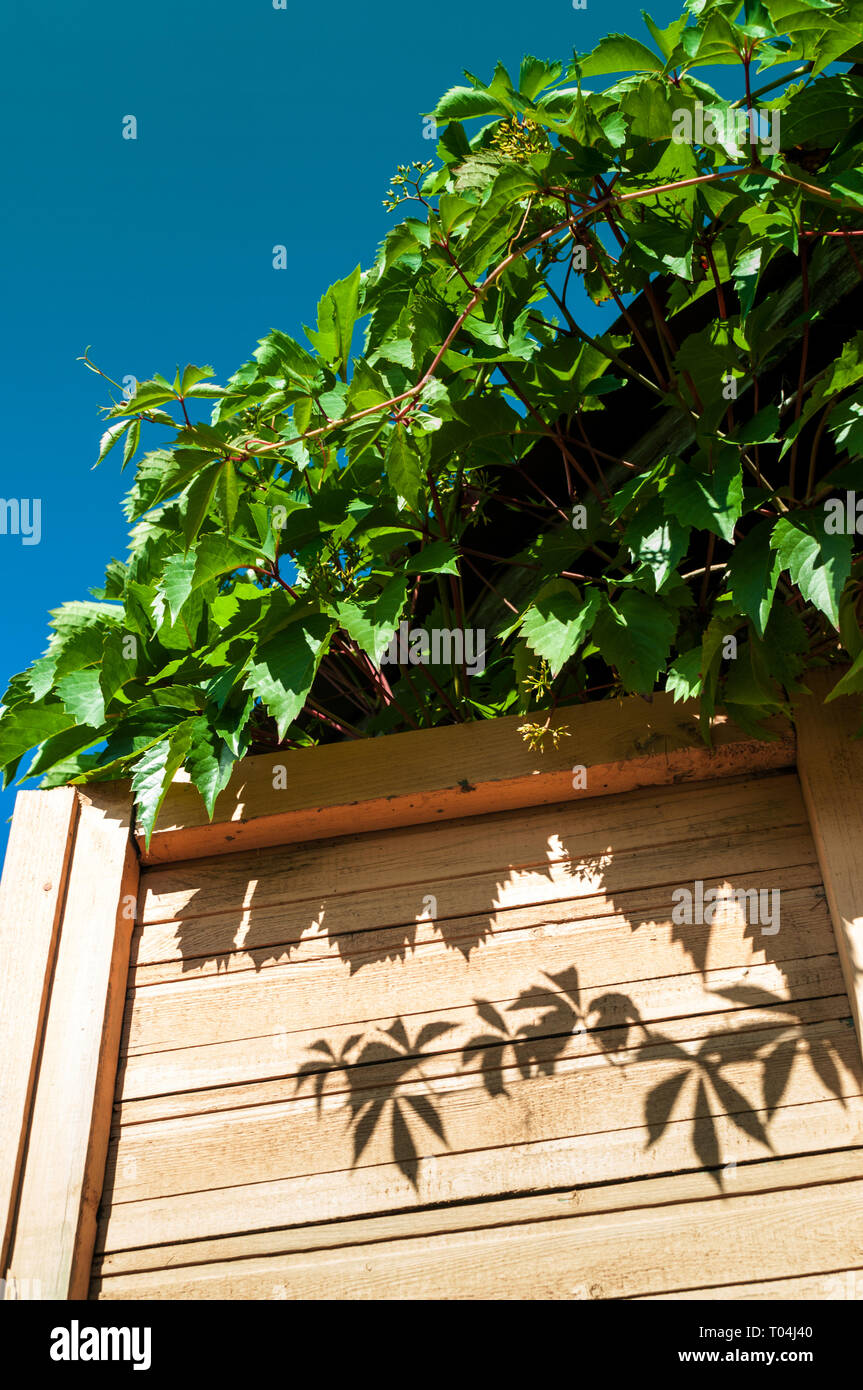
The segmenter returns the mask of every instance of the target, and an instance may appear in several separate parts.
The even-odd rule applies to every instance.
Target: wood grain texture
[[[92,788],[80,796],[80,808],[46,1024],[16,1225],[11,1249],[10,1268],[17,1279],[38,1281],[43,1299],[84,1297],[88,1285],[115,1081],[129,949],[139,866],[130,839],[130,808],[126,796],[110,786]]]
[[[629,1181],[591,1184],[593,1168],[578,1161],[588,1150],[584,1140],[568,1140],[520,1146],[493,1155],[501,1174],[507,1161],[513,1165],[516,1180],[504,1198],[491,1191],[486,1173],[487,1192],[480,1185],[481,1171],[476,1153],[455,1158],[462,1186],[436,1189],[438,1199],[421,1205],[406,1200],[395,1188],[385,1189],[381,1172],[378,1193],[392,1191],[393,1202],[373,1208],[378,1214],[361,1214],[316,1224],[311,1185],[306,1181],[305,1198],[291,1213],[295,1224],[244,1230],[235,1222],[236,1233],[183,1239],[145,1247],[113,1248],[109,1235],[109,1250],[102,1248],[94,1264],[95,1272],[108,1274],[214,1262],[222,1260],[359,1245],[372,1241],[459,1230],[464,1226],[464,1204],[488,1195],[494,1197],[492,1223],[545,1219],[717,1196],[714,1178],[696,1167],[663,1178],[651,1164],[648,1153]],[[836,1141],[834,1152],[822,1153],[821,1180],[848,1173],[849,1157],[842,1149],[863,1143],[863,1098],[857,1097],[844,1106],[837,1101],[781,1108],[777,1115],[777,1155],[786,1159],[780,1179],[751,1142],[736,1154],[737,1168],[724,1174],[722,1192],[768,1190],[789,1180],[789,1172],[802,1177],[807,1168],[794,1166],[803,1156],[819,1151],[819,1128],[827,1125]],[[239,1188],[238,1202],[247,1214],[262,1213],[263,1188]],[[124,1213],[132,1215],[137,1204],[119,1208],[112,1233],[133,1236],[142,1224],[123,1224]],[[544,1183],[524,1183],[528,1160],[541,1168]],[[224,1211],[233,1190],[213,1194],[214,1204]],[[164,1206],[158,1234],[167,1237],[170,1203]],[[279,1187],[273,1216],[286,1214]],[[610,1142],[622,1147],[624,1136],[620,1133]],[[190,1200],[194,1209],[200,1199],[194,1193]],[[259,1205],[255,1207],[253,1193],[259,1191]],[[467,1185],[472,1172],[474,1190]],[[598,1150],[598,1136],[590,1140]]]
[[[199,796],[188,781],[178,780],[172,786],[148,849],[139,841],[144,863],[158,863],[346,834],[360,821],[368,831],[551,803],[572,794],[572,766],[587,767],[587,796],[596,797],[639,787],[724,776],[793,764],[794,742],[786,722],[774,720],[775,743],[750,738],[721,716],[714,723],[713,747],[707,749],[698,730],[696,707],[659,693],[649,705],[636,697],[557,710],[551,722],[571,729],[558,749],[534,754],[517,730],[524,718],[515,716],[245,759],[218,800],[213,823],[209,823]],[[285,790],[274,790],[274,767],[286,768]]]
[[[158,1267],[160,1247],[183,1241],[186,1253],[200,1241],[273,1237],[268,1250],[348,1244],[364,1219],[383,1220],[374,1213],[388,1213],[386,1232],[416,1233],[432,1221],[457,1220],[462,1204],[514,1194],[546,1194],[529,1198],[549,1211],[580,1209],[584,1200],[601,1193],[604,1210],[631,1203],[632,1179],[666,1183],[666,1201],[685,1190],[706,1198],[716,1192],[715,1178],[704,1169],[691,1148],[691,1121],[671,1119],[667,1142],[670,1150],[684,1157],[685,1167],[669,1179],[657,1176],[669,1171],[663,1146],[647,1146],[643,1129],[619,1130],[560,1139],[522,1140],[513,1147],[434,1155],[420,1165],[416,1189],[392,1163],[364,1170],[360,1191],[347,1173],[316,1173],[301,1178],[242,1184],[229,1188],[111,1204],[100,1228],[96,1249],[105,1252],[127,1251],[127,1266],[136,1267],[144,1247],[152,1247],[148,1260]],[[823,1151],[855,1148],[856,1176],[863,1161],[863,1097],[779,1107],[770,1126],[771,1142],[777,1155],[817,1154],[824,1164],[835,1156]],[[741,1179],[756,1165],[769,1188],[772,1163],[760,1163],[764,1147],[726,1115],[714,1120],[721,1149],[735,1157]]]
[[[46,1008],[54,966],[70,856],[78,813],[78,801],[73,788],[61,788],[45,793],[26,791],[18,793],[0,887],[0,1019],[4,1023],[0,1060],[0,1272],[6,1273],[8,1249],[17,1200],[21,1164],[27,1136]]]
[[[804,890],[788,894],[783,927],[775,938],[760,936],[758,927],[731,916],[695,931],[659,918],[619,922],[616,918],[540,924],[488,937],[467,955],[437,940],[401,959],[372,963],[354,975],[343,962],[280,963],[263,969],[168,983],[136,990],[128,1004],[124,1051],[128,1064],[126,1080],[131,1096],[143,1093],[134,1079],[144,1055],[207,1047],[222,1069],[232,1054],[239,1060],[248,1041],[250,1059],[274,1047],[284,1068],[304,1034],[390,1023],[394,1017],[443,1016],[471,1006],[479,996],[504,1007],[519,994],[553,995],[561,989],[553,974],[576,969],[585,1005],[604,988],[630,993],[648,1020],[679,1012],[704,1013],[720,1008],[711,990],[745,980],[749,970],[780,998],[799,997],[813,977],[806,962],[819,974],[825,957],[835,962],[834,941],[824,903]],[[208,1060],[194,1069],[204,1085],[240,1079],[222,1072],[220,1082],[204,1082]],[[800,959],[793,972],[800,985],[785,989],[787,970]],[[154,1056],[148,1069],[161,1065]]]
[[[859,1095],[863,1084],[853,1028],[838,1020],[741,1033],[720,1029],[721,1064],[715,1068],[726,1088],[717,1092],[699,1087],[701,1040],[681,1041],[671,1055],[660,1030],[642,1043],[613,1057],[579,1054],[579,1040],[567,1041],[547,1075],[541,1067],[526,1079],[507,1054],[488,1062],[498,1084],[491,1092],[484,1069],[429,1079],[392,1061],[371,1068],[363,1083],[363,1100],[383,1108],[380,1122],[357,1157],[344,1093],[324,1094],[320,1109],[312,1097],[125,1127],[109,1151],[108,1173],[115,1203],[257,1182],[267,1182],[328,1171],[347,1173],[362,1205],[365,1169],[408,1157],[404,1143],[392,1132],[387,1107],[395,1097],[408,1109],[412,1097],[432,1104],[441,1132],[415,1122],[411,1129],[417,1157],[509,1146],[533,1137],[553,1139],[620,1129],[638,1129],[642,1144],[647,1144],[646,1098],[676,1074],[687,1079],[671,1114],[692,1121],[693,1132],[682,1135],[682,1151],[664,1151],[668,1170],[691,1166],[699,1151],[697,1118],[757,1109],[760,1103],[763,1070],[758,1055],[786,1038],[800,1041],[781,1096],[785,1105]],[[834,1066],[829,1084],[805,1054],[828,1048]]]
[[[341,964],[355,976],[384,964],[443,951],[459,952],[473,964],[491,941],[502,942],[507,933],[573,931],[582,922],[585,934],[600,926],[626,933],[670,924],[672,887],[662,884],[509,907],[497,906],[452,916],[424,917],[407,924],[388,926],[390,900],[400,901],[386,890],[344,896],[339,905],[339,919],[332,927],[316,918],[307,933],[297,926],[292,907],[249,908],[236,912],[135,930],[130,991],[175,981],[201,981],[209,977],[266,971],[276,964]],[[817,938],[824,922],[833,950],[833,931],[811,837],[795,831],[781,839],[781,857],[803,861],[754,870],[746,867],[746,887],[771,889],[781,880],[783,899],[783,931],[769,947],[772,958],[806,954],[803,948],[786,950],[789,938],[808,931]],[[681,947],[700,965],[710,966],[715,934],[696,925],[680,936]],[[706,846],[682,849],[678,868],[700,870],[712,859]],[[489,899],[491,884],[484,891],[476,877],[465,876],[463,906]],[[706,888],[734,889],[733,881],[708,874],[702,878]],[[349,921],[361,924],[360,930],[341,930]],[[725,861],[729,859],[726,846],[715,851]],[[741,855],[736,862],[742,867],[751,862]],[[661,850],[657,857],[660,868],[665,858]],[[159,958],[142,959],[150,951]],[[766,951],[769,938],[760,937]]]
[[[477,907],[464,907],[464,876],[489,875],[482,892],[498,880],[506,894],[503,905],[549,899],[553,892],[529,896],[546,879],[578,891],[558,896],[580,896],[609,886],[619,890],[662,881],[650,858],[666,850],[666,866],[710,837],[718,850],[725,835],[742,847],[759,837],[762,853],[771,853],[766,842],[772,838],[775,857],[786,834],[796,828],[811,840],[806,811],[795,773],[633,793],[577,803],[573,800],[528,811],[503,813],[456,823],[350,835],[341,838],[153,868],[143,876],[142,925],[198,917],[224,911],[301,902],[301,919],[308,929],[326,904],[336,918],[341,895],[386,888],[401,891],[401,907],[389,923],[410,921],[422,913],[425,894],[436,894],[440,915],[456,914],[493,905],[494,892]],[[620,878],[613,865],[632,853],[636,877],[630,883]],[[747,864],[754,870],[762,867],[748,851]],[[792,863],[783,849],[781,859],[768,862]],[[705,876],[722,871],[708,866]]]
[[[754,1300],[863,1301],[863,1267],[854,1270],[850,1269],[811,1275],[679,1291],[669,1294],[645,1295],[650,1301],[677,1300],[749,1301]]]
[[[394,1020],[389,1012],[378,1018],[294,1031],[284,1028],[264,1035],[229,1041],[214,1041],[123,1057],[122,1099],[117,1105],[117,1121],[124,1123],[293,1098],[300,1068],[311,1061],[314,1046],[324,1039],[338,1056],[352,1037],[380,1038]],[[603,991],[618,993],[617,1017],[624,1008],[635,1009],[648,1026],[662,1025],[664,1032],[691,1028],[694,1037],[723,1025],[750,1026],[753,1016],[800,1017],[817,1004],[836,1011],[822,1016],[848,1017],[848,1005],[836,952],[778,964],[748,965],[634,981],[607,981],[585,990],[586,1032],[574,1036],[583,1049],[598,1048],[617,1035],[614,1006],[604,1006],[603,1014],[589,1012],[593,999]],[[449,1029],[423,1056],[427,1075],[451,1064],[436,1061],[460,1051],[484,1030],[472,998],[470,1003],[409,1015],[414,1034],[429,1023],[447,1022]],[[544,1027],[552,1033],[567,1002],[561,992],[541,991],[532,996],[530,1009],[524,997],[492,1000],[496,1009],[542,1035],[544,1017],[552,1020]],[[762,1010],[740,1008],[728,1015],[728,991],[759,991],[778,1002]],[[201,1000],[211,1032],[230,1031],[230,1015]]]
[[[695,1174],[687,1184],[678,1178],[663,1204],[650,1203],[649,1183],[619,1185],[615,1195],[627,1204],[619,1208],[568,1214],[564,1202],[555,1220],[540,1209],[526,1209],[520,1220],[512,1202],[460,1208],[459,1229],[375,1240],[371,1243],[103,1278],[97,1290],[99,1297],[244,1298],[583,1298],[635,1297],[674,1290],[814,1274],[863,1263],[863,1180],[859,1175],[859,1156],[854,1152],[757,1164],[739,1171],[735,1191],[719,1196],[707,1192]]]
[[[169,1077],[187,1085],[160,1095],[156,1092],[166,1083],[159,1068],[167,1054],[147,1057],[156,1085],[154,1093],[131,1099],[124,1084],[124,1099],[116,1104],[112,1134],[119,1135],[126,1126],[181,1116],[193,1116],[292,1101],[298,1098],[298,1073],[289,1059],[281,1070],[274,1058],[272,1074],[245,1081],[227,1080],[210,1087],[189,1087],[188,1082],[201,1079],[193,1054],[204,1049],[182,1049],[177,1056],[186,1068],[169,1071]],[[793,985],[802,993],[806,981],[817,995],[766,1008],[720,1012],[721,998],[710,1000],[716,1013],[663,1020],[661,1027],[662,1036],[678,1041],[708,1038],[726,1027],[735,1031],[765,1029],[787,1023],[811,1023],[838,1019],[851,1028],[846,995],[842,989],[838,959],[817,958],[794,971]],[[535,1033],[535,1053],[544,1057],[606,1055],[626,1046],[629,1025],[593,1027],[574,1034],[563,1051],[553,1031],[548,1007],[555,997],[549,996],[533,1010],[520,1010],[519,1020]],[[473,1041],[477,1030],[476,1014],[460,1021],[456,1010],[452,1030],[440,1040],[440,1050],[422,1052],[423,1075],[436,1083],[459,1073],[465,1063],[462,1049]],[[761,972],[717,972],[712,978],[713,985],[760,985]],[[351,1091],[355,1073],[349,1067],[328,1077],[326,1088],[330,1096]],[[256,1052],[252,1045],[245,1056],[252,1058],[247,1068],[239,1067],[235,1075],[254,1077]],[[487,1055],[477,1051],[474,1065],[484,1073],[492,1067],[491,1049]],[[329,1039],[336,1052],[344,1044],[341,1029]],[[316,1032],[305,1035],[310,1045],[321,1036]],[[308,1049],[301,1057],[304,1064],[314,1055]],[[363,1077],[371,1080],[373,1067]]]
[[[810,672],[806,678],[813,694],[799,697],[795,707],[798,769],[821,868],[858,1039],[863,1049],[863,866],[863,743],[857,736],[863,722],[863,703],[859,697],[842,697],[828,704],[823,703],[836,681],[833,672]]]

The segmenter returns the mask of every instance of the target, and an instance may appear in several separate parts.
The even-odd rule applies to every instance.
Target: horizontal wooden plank
[[[378,969],[425,958],[431,945],[441,948],[454,961],[458,954],[472,964],[481,958],[484,948],[510,931],[532,930],[546,935],[604,919],[617,923],[626,941],[670,919],[674,886],[692,884],[699,878],[707,885],[747,890],[781,888],[784,901],[792,903],[794,889],[811,885],[817,900],[822,896],[819,871],[813,860],[810,834],[804,830],[728,836],[617,856],[605,892],[555,869],[549,874],[467,876],[452,883],[437,904],[438,917],[405,927],[384,927],[388,905],[405,902],[404,890],[331,899],[322,913],[320,899],[306,908],[250,909],[218,920],[223,942],[240,941],[240,949],[214,949],[212,954],[136,967],[129,981],[132,989],[181,980],[188,985],[216,976],[265,975],[272,966],[309,967],[320,962],[339,963],[357,980]],[[681,945],[681,966],[707,967],[716,932],[681,924],[676,935]],[[750,936],[773,958],[806,952],[786,949],[786,925],[790,942],[798,914],[791,905],[779,933],[767,936],[754,926]],[[278,933],[300,938],[285,945],[258,947],[255,943]],[[185,950],[188,930],[186,923],[170,927]],[[652,879],[662,880],[659,885],[622,886]]]
[[[495,1225],[494,1203],[461,1211],[462,1230],[347,1247],[103,1278],[97,1290],[99,1297],[247,1298],[621,1298],[692,1287],[696,1280],[706,1285],[807,1274],[863,1263],[863,1178],[849,1175],[858,1156],[840,1166],[845,1180],[829,1181],[808,1162],[811,1185],[778,1187],[768,1191],[743,1191],[687,1202],[680,1187],[672,1203]],[[792,1160],[785,1176],[786,1161],[770,1164],[774,1182],[800,1180],[801,1166]]]
[[[114,1129],[152,1120],[296,1100],[299,1069],[314,1059],[323,1071],[326,1062],[313,1047],[322,1040],[318,1029],[271,1039],[252,1039],[222,1047],[199,1047],[145,1055],[127,1060],[121,1098],[115,1105]],[[647,1023],[660,1025],[663,1036],[676,1039],[700,1038],[725,1028],[746,1029],[775,1027],[784,1022],[805,1023],[850,1017],[836,954],[790,963],[781,985],[792,1001],[768,1007],[728,1009],[729,999],[719,991],[741,987],[760,990],[764,969],[711,973],[703,999],[715,1011],[695,1013],[679,1007],[684,996],[678,980],[641,982],[596,1013],[588,1010],[584,1031],[577,1029],[567,1041],[566,1056],[606,1055],[632,1042],[632,1028],[622,1017],[633,1006]],[[474,1008],[418,1016],[410,1022],[414,1036],[428,1023],[445,1021],[452,1026],[421,1053],[424,1076],[430,1080],[457,1074],[464,1068],[463,1051],[475,1047],[475,1037],[488,1031]],[[560,1034],[572,1022],[564,994],[537,994],[532,1009],[519,999],[517,1014],[509,1013],[514,1026],[530,1030],[538,1051],[544,1038],[547,1056],[558,1056]],[[331,1095],[350,1089],[355,1068],[348,1064],[327,1076],[326,1091]],[[356,1024],[325,1034],[334,1055],[342,1056],[350,1039],[358,1037]],[[384,1031],[390,1020],[382,1020],[380,1026],[359,1026],[361,1038],[391,1043]],[[491,1065],[492,1051],[477,1050],[476,1065]],[[375,1070],[365,1062],[364,1077],[372,1078]],[[674,1016],[658,1019],[650,1015],[661,1010]],[[515,1000],[496,1005],[504,1013]],[[667,1002],[663,997],[662,984],[669,985]],[[692,987],[701,977],[685,977]]]
[[[597,891],[601,886],[632,887],[613,878],[613,859],[630,850],[648,852],[708,836],[774,833],[793,827],[808,830],[808,820],[795,773],[636,793],[579,803],[572,801],[527,812],[513,812],[431,827],[409,827],[385,833],[350,834],[339,840],[283,846],[266,851],[229,855],[153,869],[143,875],[142,925],[246,908],[302,902],[336,913],[335,897],[377,888],[407,888],[397,923],[423,913],[425,894],[435,894],[444,917],[459,910],[445,898],[452,879],[463,879],[466,867],[474,874],[504,872],[504,883],[530,872],[540,882],[555,876],[575,881],[581,892]]]
[[[364,1170],[360,1187],[342,1171],[113,1204],[106,1207],[96,1247],[102,1252],[127,1251],[134,1268],[142,1248],[182,1242],[187,1252],[202,1241],[275,1234],[270,1250],[306,1249],[350,1243],[366,1218],[386,1222],[382,1237],[434,1229],[451,1229],[464,1203],[501,1204],[501,1194],[548,1194],[512,1197],[520,1203],[541,1203],[545,1213],[586,1209],[584,1203],[602,1200],[602,1210],[646,1202],[644,1189],[665,1191],[657,1200],[672,1200],[687,1191],[696,1196],[711,1196],[717,1185],[683,1138],[692,1131],[690,1119],[670,1120],[667,1143],[646,1147],[643,1129],[619,1130],[557,1139],[527,1140],[508,1147],[429,1156],[420,1164],[416,1189],[392,1162]],[[863,1096],[777,1108],[769,1128],[775,1155],[816,1154],[821,1177],[830,1171],[834,1151],[857,1145],[855,1174],[863,1158]],[[720,1115],[714,1120],[720,1151],[736,1162],[735,1182],[749,1183],[753,1167],[768,1188],[775,1177],[776,1162],[760,1162],[764,1147],[729,1117]],[[686,1166],[668,1178],[667,1150],[688,1159]]]
[[[391,1014],[376,1020],[355,1021],[326,1028],[283,1029],[264,1036],[138,1053],[123,1059],[121,1114],[125,1124],[172,1114],[186,1114],[294,1098],[298,1069],[312,1060],[315,1046],[325,1041],[335,1056],[342,1056],[351,1039],[386,1039],[381,1032],[394,1023]],[[761,991],[761,997],[778,1000],[785,1015],[804,1017],[804,1004],[828,1000],[829,1017],[848,1017],[848,1006],[837,956],[833,953],[780,963],[741,966],[632,981],[592,981],[583,973],[585,1032],[575,1034],[571,1044],[589,1050],[630,1010],[650,1026],[660,1025],[667,1033],[672,1023],[693,1037],[722,1026],[731,1003],[728,991]],[[402,1017],[413,1037],[429,1024],[448,1023],[450,1030],[424,1048],[424,1069],[436,1071],[435,1055],[449,1055],[469,1045],[473,1037],[488,1032],[472,997],[470,1003]],[[508,1014],[511,1028],[536,1027],[539,1032],[558,1033],[578,1026],[564,993],[538,990],[527,1009],[525,998],[502,1000],[492,1001],[501,1014]],[[747,996],[727,1019],[737,1026],[749,1025],[754,1010],[742,1007]],[[596,968],[608,973],[601,960]],[[449,1062],[441,1074],[450,1074]]]
[[[460,1201],[447,1204],[315,1224],[299,1225],[108,1252],[97,1256],[94,1272],[107,1275],[267,1255],[328,1249],[460,1230],[483,1225],[483,1210]],[[578,1188],[499,1198],[484,1207],[490,1225],[535,1221],[576,1214],[583,1215],[712,1198],[718,1193],[714,1180],[703,1169],[668,1176],[640,1177],[627,1182],[589,1186],[580,1181]],[[811,1160],[799,1153],[778,1165],[773,1161],[740,1162],[738,1168],[724,1175],[725,1188],[741,1193],[767,1191],[812,1180]],[[822,1155],[816,1179],[826,1181],[860,1176],[855,1164],[863,1155],[859,1149],[851,1153],[841,1147]],[[795,1116],[800,1120],[800,1133],[812,1140],[818,1120],[831,1119],[838,1106],[837,1101],[784,1110],[786,1132]],[[863,1144],[863,1131],[857,1128],[857,1138]],[[855,1103],[863,1116],[863,1099]],[[572,1178],[572,1169],[562,1175]]]
[[[224,913],[180,923],[158,923],[140,932],[136,944],[137,960],[130,973],[130,988],[269,968],[272,964],[341,961],[353,972],[424,953],[430,945],[443,946],[469,956],[491,937],[533,926],[609,918],[634,929],[670,918],[673,888],[669,882],[606,894],[599,892],[519,906],[481,907],[490,900],[510,897],[511,885],[500,888],[499,876],[466,875],[452,891],[461,904],[457,916],[419,920],[409,926],[382,926],[404,906],[404,890],[381,890],[342,897],[338,904],[338,922],[320,921],[319,903],[304,913],[295,907],[248,908],[241,915]],[[734,876],[745,873],[747,888],[769,889],[780,883],[784,901],[797,889],[810,889],[824,902],[819,869],[813,855],[810,861],[751,868],[752,856],[742,841],[736,847]],[[706,888],[736,885],[726,877],[703,875],[704,863],[712,854],[702,845],[658,850],[651,875],[674,871],[682,882],[701,877]],[[785,833],[770,857],[775,860],[805,855],[812,847],[807,832]],[[692,959],[702,968],[712,935],[695,928],[684,933]],[[733,853],[726,842],[713,852],[729,863]],[[140,961],[145,951],[158,953],[152,961]],[[352,931],[339,931],[349,913]],[[314,924],[305,934],[303,928],[314,917]],[[625,871],[619,857],[616,871]]]
[[[469,960],[493,939],[535,928],[542,931],[601,920],[632,932],[670,921],[672,886],[664,884],[614,893],[613,898],[601,893],[541,903],[415,922],[408,945],[405,927],[381,927],[383,894],[358,895],[351,908],[364,913],[363,933],[313,932],[287,944],[278,940],[291,913],[283,908],[249,909],[237,930],[235,914],[226,923],[222,917],[206,939],[203,934],[215,919],[199,919],[202,945],[233,934],[242,944],[226,954],[219,948],[208,955],[181,956],[176,924],[158,924],[147,931],[164,933],[167,947],[175,957],[131,966],[129,992],[179,980],[196,982],[212,976],[268,970],[273,964],[341,963],[354,974],[411,957],[423,958],[431,951],[458,951]],[[769,889],[781,883],[783,910],[783,950],[811,902],[832,937],[818,865],[813,861],[746,872],[746,888]],[[710,968],[715,934],[695,924],[689,929],[679,928],[682,951],[700,968]],[[734,889],[727,877],[703,878],[705,888]],[[691,846],[678,861],[678,868],[700,867]],[[760,947],[775,956],[780,943],[757,932]],[[465,896],[480,891],[474,879],[466,878]],[[803,929],[820,931],[813,918]],[[189,944],[185,924],[182,943]],[[802,948],[787,954],[804,955]]]
[[[0,887],[0,1019],[4,1022],[0,1059],[0,1192],[0,1275],[7,1270],[7,1256],[17,1198],[21,1162],[27,1138],[38,1058],[55,959],[71,849],[78,812],[78,799],[74,788],[58,788],[49,792],[22,791],[17,797]]]
[[[145,862],[157,863],[352,833],[359,819],[369,831],[553,802],[573,795],[572,765],[587,767],[587,795],[595,797],[634,789],[792,765],[794,742],[786,721],[772,720],[776,742],[750,738],[720,715],[713,723],[713,747],[706,748],[698,728],[698,711],[694,702],[675,704],[669,694],[659,694],[648,705],[636,697],[614,702],[590,703],[556,711],[551,722],[571,730],[558,748],[533,753],[518,730],[524,719],[518,715],[467,724],[243,759],[217,803],[211,824],[198,794],[185,777],[176,779],[171,788],[149,847],[139,841]],[[286,768],[286,777],[275,776],[277,767]]]
[[[557,988],[549,977],[575,967],[582,991],[654,979],[663,981],[651,995],[648,1016],[667,1017],[673,1008],[701,1012],[714,1006],[702,1000],[704,988],[689,978],[694,970],[742,968],[835,951],[826,905],[813,889],[784,892],[778,933],[764,936],[758,924],[747,924],[739,905],[731,905],[711,924],[688,927],[671,922],[669,901],[655,916],[630,919],[607,915],[596,918],[542,921],[542,910],[522,910],[523,927],[489,934],[469,952],[456,949],[448,933],[403,957],[376,959],[358,971],[342,960],[291,962],[263,969],[137,988],[128,1002],[124,1054],[131,1058],[144,1053],[226,1044],[248,1038],[281,1037],[274,1045],[291,1049],[289,1034],[390,1018],[396,1002],[402,1017],[465,1007],[478,997],[506,1001],[526,990],[544,991]],[[665,989],[671,990],[665,1016],[655,1003]],[[668,978],[678,975],[687,977],[675,986]]]
[[[644,1129],[646,1097],[674,1075],[690,1074],[674,1110],[677,1117],[725,1114],[729,1105],[741,1111],[760,1106],[762,1069],[758,1051],[771,1049],[783,1037],[799,1037],[806,1050],[829,1048],[834,1064],[830,1086],[801,1054],[793,1062],[782,1100],[788,1105],[860,1094],[863,1079],[852,1026],[833,1021],[778,1030],[720,1033],[712,1049],[721,1080],[729,1087],[720,1098],[698,1084],[693,1056],[705,1047],[701,1041],[677,1043],[673,1054],[656,1039],[614,1059],[563,1054],[553,1062],[553,1074],[524,1078],[508,1060],[492,1079],[490,1071],[464,1073],[429,1082],[394,1064],[382,1064],[359,1094],[363,1100],[383,1107],[395,1097],[411,1113],[409,1096],[433,1108],[445,1139],[415,1119],[411,1131],[418,1156],[514,1145],[529,1139],[554,1138],[626,1128]],[[353,1148],[350,1115],[343,1093],[323,1097],[320,1114],[312,1098],[125,1127],[111,1145],[107,1172],[115,1203],[351,1168]],[[362,1169],[394,1160],[408,1157],[400,1136],[394,1141],[387,1111],[359,1157],[351,1181],[362,1187]],[[668,1168],[686,1167],[695,1134],[686,1139],[686,1154],[666,1154]],[[504,1084],[507,1095],[490,1094],[493,1081]]]

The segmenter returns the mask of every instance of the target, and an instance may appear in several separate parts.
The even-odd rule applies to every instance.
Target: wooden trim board
[[[138,839],[143,864],[164,863],[340,835],[491,813],[579,797],[596,797],[646,787],[788,767],[794,764],[794,738],[787,721],[770,721],[775,741],[754,740],[721,715],[713,723],[713,746],[708,748],[700,735],[695,702],[676,703],[664,692],[648,702],[636,697],[558,709],[551,723],[571,730],[555,750],[549,742],[545,752],[533,752],[518,731],[525,718],[519,715],[288,752],[260,755],[242,760],[218,801],[211,824],[198,792],[186,778],[174,779],[148,847]],[[573,767],[586,768],[586,788],[574,791]]]
[[[96,1229],[96,1214],[103,1182],[138,883],[138,864],[130,834],[130,808],[127,796],[113,786],[97,786],[78,796],[78,816],[47,1011],[40,1043],[40,1058],[6,1273],[10,1283],[28,1297],[60,1299],[86,1297]]]
[[[795,711],[797,738],[797,767],[815,843],[857,1035],[863,1051],[863,740],[857,737],[863,715],[859,698],[843,698],[825,705],[824,701],[835,683],[835,672],[817,670],[806,677],[812,694],[799,698]]]
[[[18,794],[0,890],[0,1020],[15,1020],[14,1027],[5,1028],[0,1052],[0,1273],[5,1271],[22,1157],[26,1140],[45,1013],[53,971],[73,838],[78,816],[78,799],[72,787],[43,792],[23,791]]]

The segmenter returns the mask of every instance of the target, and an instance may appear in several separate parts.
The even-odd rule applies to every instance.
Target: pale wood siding
[[[859,1048],[810,824],[795,770],[752,776],[534,806],[144,868],[92,1289],[96,1297],[648,1297],[707,1290],[717,1297],[803,1297],[853,1283],[863,1266],[863,1105]],[[708,888],[781,891],[779,931],[766,933],[729,902],[710,924],[674,924],[672,893],[699,880]]]

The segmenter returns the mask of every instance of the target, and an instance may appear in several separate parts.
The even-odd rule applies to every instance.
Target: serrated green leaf
[[[736,607],[750,618],[759,636],[763,636],[769,617],[778,580],[782,567],[781,559],[771,544],[772,522],[764,520],[758,523],[735,547],[728,569],[728,588]]]
[[[547,661],[553,676],[557,675],[588,634],[599,605],[600,594],[592,589],[584,598],[572,581],[558,579],[545,584],[536,596],[522,618],[521,631],[525,642],[534,653]]]
[[[420,574],[425,573],[458,575],[459,571],[458,557],[450,541],[438,540],[426,546],[415,556],[408,559],[405,563],[405,572],[409,574]]]
[[[193,783],[201,794],[210,820],[212,821],[218,796],[228,784],[235,761],[235,755],[227,743],[213,729],[204,716],[193,721],[191,742],[185,758],[185,767]]]
[[[851,567],[852,545],[848,534],[831,535],[825,531],[823,514],[817,513],[798,513],[780,518],[775,525],[769,542],[776,551],[783,569],[788,571],[793,583],[798,586],[805,600],[815,605],[838,628],[840,598]]]
[[[320,661],[325,653],[333,628],[332,622],[322,615],[313,615],[305,619],[297,619],[257,648],[249,664],[245,687],[261,701],[276,722],[279,739],[284,737],[288,727],[304,706]]]
[[[653,690],[660,671],[664,668],[674,637],[677,625],[675,616],[661,599],[636,590],[629,590],[613,601],[603,602],[593,627],[593,637],[604,659],[617,670],[625,688],[632,693],[648,693]]]
[[[123,420],[109,426],[100,439],[99,451],[97,459],[93,467],[98,466],[115,446],[129,427],[129,421]]]
[[[680,524],[711,531],[730,543],[733,539],[734,528],[742,513],[743,499],[742,464],[735,450],[723,450],[712,472],[699,470],[688,464],[683,465],[673,474],[665,485],[662,494],[663,505],[667,516],[675,518]]]
[[[146,847],[148,848],[159,811],[175,774],[181,767],[193,737],[194,720],[185,720],[172,729],[169,735],[145,750],[136,761],[132,770],[132,787],[137,813],[137,829],[144,834]]]
[[[386,455],[386,469],[388,478],[397,495],[405,500],[414,511],[418,512],[420,507],[421,461],[417,448],[408,429],[402,424],[397,424],[390,437]]]
[[[610,33],[602,38],[595,48],[587,55],[577,59],[582,78],[626,71],[639,72],[661,71],[664,65],[659,57],[639,41],[624,34]]]
[[[57,691],[67,710],[73,717],[77,724],[98,727],[103,724],[105,717],[104,701],[100,685],[100,673],[97,667],[70,673],[57,682]]]
[[[396,631],[407,599],[407,584],[404,576],[394,576],[373,602],[362,604],[348,601],[338,604],[336,610],[340,622],[351,637],[377,666]]]

